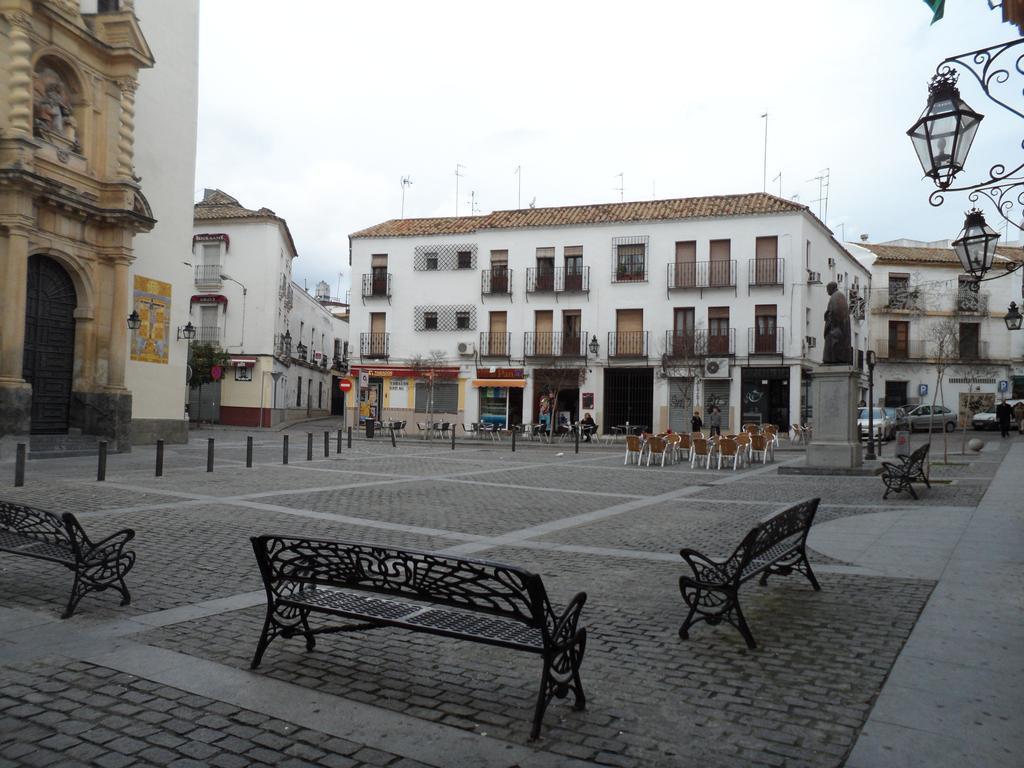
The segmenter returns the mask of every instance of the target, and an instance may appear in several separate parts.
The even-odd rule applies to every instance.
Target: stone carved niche
[[[77,120],[75,116],[75,100],[76,92],[71,85],[72,81],[70,76],[63,73],[60,64],[45,56],[38,63],[33,73],[33,131],[35,136],[55,144],[60,148],[69,149],[77,153],[81,152]]]

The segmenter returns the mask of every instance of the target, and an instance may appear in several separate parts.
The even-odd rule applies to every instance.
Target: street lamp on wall
[[[130,330],[134,331],[139,329],[141,325],[141,319],[137,311],[134,309],[127,319],[127,325]]]
[[[961,172],[983,116],[973,110],[961,99],[957,85],[959,74],[954,70],[948,69],[935,75],[929,85],[928,103],[922,115],[907,132],[912,142],[925,175],[933,181],[943,191],[951,185],[956,175]]]
[[[984,279],[986,274],[991,268],[994,260],[999,234],[989,227],[982,212],[975,208],[966,213],[964,225],[959,237],[951,243],[963,269],[975,279],[970,285],[971,290],[978,291],[978,283]]]
[[[1012,301],[1004,318],[1006,326],[1009,331],[1020,330],[1024,319],[1021,314],[1016,303]]]
[[[306,360],[307,347],[300,341],[297,346],[296,349],[298,359],[304,361]]]
[[[177,330],[177,339],[191,341],[196,338],[196,329],[190,321],[183,327],[179,327]]]
[[[591,340],[589,344],[589,349],[590,353],[596,357],[599,352],[599,343],[596,335],[593,335]]]

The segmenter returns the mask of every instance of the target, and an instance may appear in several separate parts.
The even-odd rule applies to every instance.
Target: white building
[[[1008,331],[1003,319],[1011,301],[1021,302],[1021,271],[982,283],[978,292],[970,291],[971,278],[965,274],[948,240],[929,243],[899,239],[888,243],[849,245],[850,250],[872,270],[872,286],[869,302],[870,337],[878,362],[875,371],[875,404],[893,407],[937,402],[964,417],[1002,396],[1024,397],[1024,333]],[[999,274],[1011,260],[1021,260],[1019,248],[1000,248],[991,275]],[[941,389],[936,391],[938,368],[945,369]],[[968,396],[975,404],[968,409]]]
[[[194,206],[193,267],[195,289],[191,299],[191,321],[196,331],[195,343],[214,343],[230,354],[231,366],[217,386],[193,390],[190,405],[191,418],[225,424],[256,427],[343,412],[336,393],[339,374],[333,364],[343,358],[348,324],[334,316],[327,306],[291,281],[291,263],[298,255],[287,223],[268,208],[248,209],[223,191],[207,189],[202,200]]]
[[[589,411],[602,430],[627,423],[659,429],[688,430],[693,408],[721,407],[724,427],[752,421],[788,424],[802,419],[815,366],[819,364],[827,282],[836,279],[858,313],[870,274],[804,206],[767,194],[756,194],[505,211],[470,217],[392,220],[354,233],[349,240],[354,290],[351,311],[353,374],[368,373],[361,415],[423,422],[429,391],[415,359],[435,357],[434,410],[452,421],[540,422],[553,388],[560,391],[554,411],[573,421]],[[854,321],[854,364],[861,364],[866,341],[864,323]]]

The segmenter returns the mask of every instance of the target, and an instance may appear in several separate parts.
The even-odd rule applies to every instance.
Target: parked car
[[[872,415],[874,432],[877,440],[881,441],[892,438],[895,433],[895,424],[892,418],[885,408],[875,407]],[[869,434],[869,409],[861,406],[858,410],[857,424],[860,438],[865,441]]]
[[[976,430],[993,430],[998,429],[998,422],[996,416],[995,409],[998,403],[989,410],[975,414],[972,418],[972,427]],[[1008,398],[1007,402],[1011,408],[1023,401],[1019,399],[1009,400]],[[1011,418],[1011,425],[1014,423]]]
[[[905,409],[901,407],[897,408],[886,407],[885,410],[890,419],[893,423],[893,430],[889,437],[895,439],[895,432],[905,430],[910,430],[910,424],[909,417]]]
[[[937,431],[953,432],[958,425],[958,416],[948,408],[938,405],[919,405],[909,410],[907,414],[911,431],[921,430],[927,431],[931,428]],[[934,427],[929,426],[934,422]]]

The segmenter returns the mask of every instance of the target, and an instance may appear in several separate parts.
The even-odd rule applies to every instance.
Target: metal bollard
[[[207,459],[206,471],[211,474],[214,470],[214,438],[208,438]]]
[[[250,436],[247,437],[246,452],[246,467],[251,468],[253,464],[253,438]]]
[[[454,452],[455,448],[455,445],[456,433],[454,428],[452,428],[451,433],[451,448]]]
[[[22,443],[18,443],[16,447],[15,477],[14,482],[15,487],[20,487],[24,485],[25,466],[26,456],[26,445]]]
[[[283,464],[287,465],[288,463],[289,435],[283,435]]]
[[[156,461],[155,476],[160,478],[163,474],[164,452],[164,440],[157,440],[156,449]]]
[[[393,448],[395,448],[396,444],[395,431],[393,427],[391,427],[390,431],[391,443]]]
[[[307,433],[307,456],[306,460],[311,462],[313,455],[313,433]]]
[[[352,428],[350,425],[347,429],[347,448],[351,449],[352,445]]]
[[[579,445],[580,429],[578,428],[574,431],[575,437],[575,453],[578,454],[579,452]]]
[[[337,432],[337,436],[336,453],[339,454],[341,453],[342,445],[342,440],[343,430],[338,428]]]
[[[513,428],[511,435],[511,440],[512,452],[516,452],[516,440],[517,430]]]
[[[329,457],[330,453],[330,435],[329,431],[325,431],[323,436],[324,452],[324,458]]]
[[[97,481],[101,482],[105,480],[107,460],[108,442],[106,441],[99,441],[99,450],[97,476]]]

